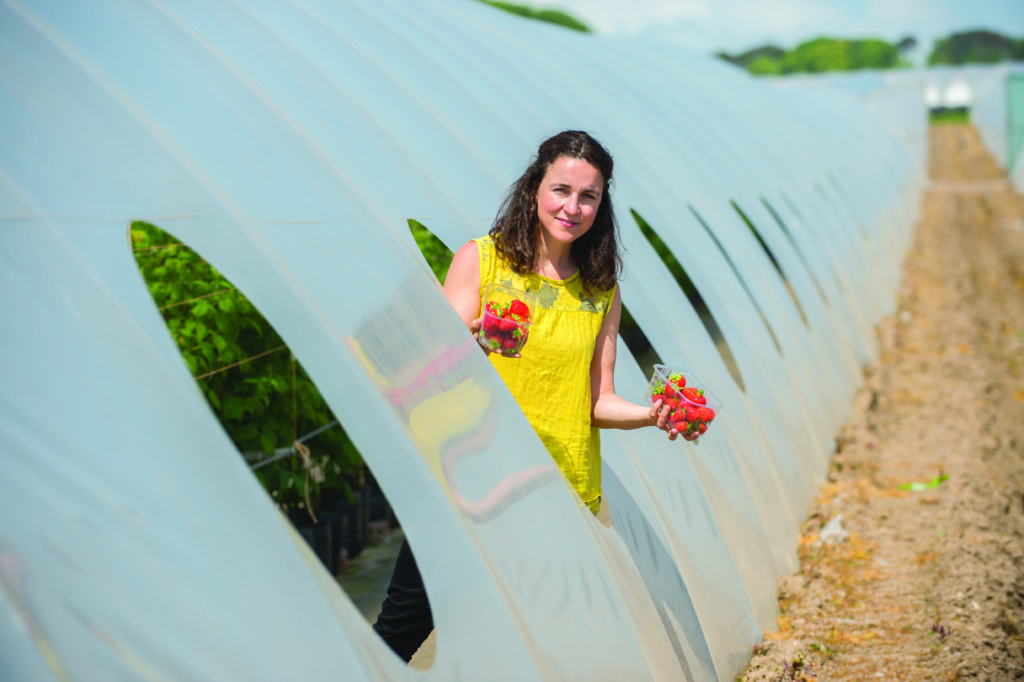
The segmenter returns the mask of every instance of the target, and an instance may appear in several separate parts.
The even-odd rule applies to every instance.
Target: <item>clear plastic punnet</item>
[[[660,401],[661,406],[669,409],[667,417],[673,429],[684,435],[702,437],[724,408],[723,404],[701,383],[693,373],[680,368],[656,364],[644,397],[645,401],[653,406]]]

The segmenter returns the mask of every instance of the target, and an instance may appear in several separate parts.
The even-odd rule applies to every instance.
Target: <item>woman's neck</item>
[[[536,273],[551,279],[560,280],[567,279],[577,272],[578,267],[571,253],[571,244],[560,242],[549,243],[541,236],[538,240],[534,269]]]

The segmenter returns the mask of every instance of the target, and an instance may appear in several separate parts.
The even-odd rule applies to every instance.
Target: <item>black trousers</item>
[[[408,662],[433,630],[433,620],[428,597],[417,565],[407,540],[403,540],[380,615],[372,627],[400,658]]]

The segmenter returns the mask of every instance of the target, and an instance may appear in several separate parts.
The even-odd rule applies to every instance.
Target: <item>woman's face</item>
[[[571,243],[586,233],[592,226],[602,199],[604,180],[601,172],[587,161],[563,156],[556,159],[544,176],[537,191],[537,212],[541,230],[558,242]]]

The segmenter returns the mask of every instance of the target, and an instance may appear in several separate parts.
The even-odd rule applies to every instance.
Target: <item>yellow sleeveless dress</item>
[[[516,274],[498,254],[492,239],[487,236],[473,240],[478,245],[481,279],[481,302],[487,284],[497,283],[535,292],[536,298],[532,311],[529,336],[519,359],[504,358],[499,354],[491,354],[490,359],[548,451],[584,504],[595,514],[599,511],[601,490],[600,430],[591,426],[591,396],[590,367],[598,333],[613,300],[614,289],[584,294],[578,272],[566,280],[555,280],[533,273],[522,275]]]

